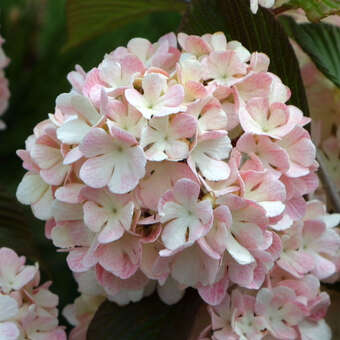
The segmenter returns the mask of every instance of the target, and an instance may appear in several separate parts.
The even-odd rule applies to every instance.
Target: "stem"
[[[340,198],[335,184],[332,178],[328,175],[325,163],[325,157],[321,151],[317,149],[317,152],[316,157],[319,164],[319,176],[322,182],[328,198],[332,205],[335,211],[335,212],[340,213]]]
[[[277,8],[273,9],[272,8],[272,12],[275,16],[279,15],[288,10],[292,8],[286,5],[283,5]]]

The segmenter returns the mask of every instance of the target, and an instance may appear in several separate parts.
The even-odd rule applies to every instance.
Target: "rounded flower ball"
[[[58,296],[49,291],[51,281],[39,286],[40,278],[39,270],[37,265],[25,265],[26,260],[25,257],[20,257],[11,249],[2,247],[0,250],[0,339],[5,340],[17,340],[21,339],[34,340],[66,340],[66,334],[63,327],[58,326]]]
[[[291,93],[278,77],[268,71],[269,57],[259,52],[251,53],[237,41],[228,41],[222,32],[200,36],[169,33],[153,43],[141,38],[135,38],[106,55],[98,66],[86,72],[79,66],[67,76],[72,86],[71,92],[58,95],[54,113],[35,127],[34,134],[27,138],[25,150],[17,150],[27,171],[17,190],[18,201],[30,205],[36,218],[46,221],[45,234],[58,248],[68,252],[67,261],[79,284],[80,293],[89,297],[103,296],[122,305],[140,299],[156,290],[163,301],[170,304],[179,302],[187,287],[195,288],[205,302],[212,306],[225,305],[233,288],[244,289],[233,300],[242,300],[246,290],[258,293],[249,302],[260,319],[259,329],[254,330],[258,339],[270,333],[272,337],[295,339],[298,335],[294,328],[303,318],[295,309],[296,298],[306,304],[318,296],[318,281],[336,274],[339,260],[340,237],[333,227],[338,223],[338,216],[327,216],[321,202],[306,203],[304,197],[319,186],[316,174],[315,147],[304,127],[309,121],[298,108],[288,103]],[[278,324],[268,326],[271,321],[264,305],[278,296],[284,303],[284,293],[290,299],[283,315],[278,304]],[[313,291],[305,299],[294,287],[308,275],[312,275]],[[286,334],[281,329],[288,319],[291,325]],[[318,215],[311,207],[312,203],[318,207]],[[290,282],[280,284],[279,276]]]

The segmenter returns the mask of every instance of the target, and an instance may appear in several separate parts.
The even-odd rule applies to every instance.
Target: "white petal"
[[[244,265],[249,264],[255,261],[254,257],[252,256],[248,250],[237,242],[233,236],[229,233],[226,240],[226,246],[227,250],[230,254],[239,264]]]
[[[39,175],[29,172],[24,176],[17,189],[16,196],[20,203],[28,205],[37,202],[48,189],[49,186],[43,181]]]
[[[278,201],[265,201],[261,202],[258,202],[258,204],[262,206],[266,211],[266,216],[269,217],[274,217],[279,215],[284,211],[285,207],[285,206],[282,202]]]
[[[169,305],[171,305],[177,303],[183,296],[185,292],[185,289],[181,289],[176,281],[170,277],[169,277],[165,283],[165,284],[161,286],[159,285],[157,288],[158,293],[161,300],[165,303]]]
[[[0,294],[0,321],[10,320],[12,318],[18,313],[18,306],[17,301],[13,298],[9,296]]]
[[[90,127],[85,121],[81,119],[76,117],[73,117],[68,120],[60,127],[57,130],[57,135],[58,139],[64,143],[69,144],[80,144],[82,141],[85,135],[89,132],[91,128]]]

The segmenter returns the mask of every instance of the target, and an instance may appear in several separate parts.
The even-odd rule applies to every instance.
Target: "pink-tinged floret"
[[[275,139],[280,139],[286,135],[301,121],[302,113],[289,107],[282,103],[274,103],[270,105],[267,98],[255,98],[248,101],[246,105],[239,103],[239,109],[240,122],[244,131],[259,135],[263,135],[271,137]]]
[[[34,266],[26,266],[24,265],[26,261],[25,257],[18,257],[16,253],[12,250],[8,248],[0,248],[0,267],[1,279],[0,277],[1,292],[8,293],[12,290],[20,290],[31,281],[38,272],[38,268]]]
[[[262,288],[258,293],[256,297],[255,311],[264,328],[266,328],[275,338],[282,339],[296,339],[297,335],[294,326],[298,324],[304,317],[304,313],[302,308],[296,300],[296,295],[294,291],[287,287],[281,286],[279,287],[275,287],[271,289],[267,288]]]
[[[208,180],[216,181],[220,180],[224,180],[228,178],[230,174],[230,169],[228,165],[224,160],[228,158],[231,148],[230,140],[226,131],[215,131],[207,132],[199,137],[195,146],[192,150],[188,158],[188,164],[194,173],[196,173],[198,169],[201,175]]]
[[[212,208],[209,200],[198,201],[200,190],[199,184],[187,179],[182,179],[177,182],[172,190],[165,193],[160,200],[159,207],[160,222],[166,225],[165,226],[161,236],[166,248],[174,250],[188,243],[191,244],[207,233],[211,227],[213,219]]]
[[[121,194],[127,193],[136,187],[140,179],[144,177],[146,160],[142,148],[139,146],[135,137],[115,126],[112,124],[108,125],[109,133],[108,135],[103,128],[94,128],[85,137],[80,146],[81,151],[87,159],[83,164],[80,170],[80,178],[89,186],[93,188],[101,188],[107,186],[112,193]]]
[[[147,159],[151,161],[160,161],[168,159],[174,161],[178,161],[187,158],[189,153],[189,139],[193,137],[196,132],[196,122],[195,118],[187,114],[177,114],[177,115],[158,118],[154,118],[149,121],[149,126],[143,130],[140,143],[143,148],[144,148]]]
[[[125,95],[129,103],[142,113],[142,114],[146,119],[150,119],[152,117],[160,117],[179,112],[185,111],[185,106],[179,105],[183,102],[184,96],[184,91],[182,86],[177,84],[170,87],[167,84],[167,78],[165,75],[158,73],[149,73],[143,78],[142,83],[143,95],[134,89],[128,89],[125,91]]]
[[[242,62],[236,52],[232,50],[228,50],[224,52],[212,52],[207,58],[203,60],[202,65],[204,69],[203,74],[203,80],[212,80],[212,84],[213,83],[220,85],[230,86],[239,81],[239,78],[245,75],[247,70],[246,64]]]
[[[90,230],[98,234],[98,243],[109,243],[118,240],[123,236],[124,232],[130,230],[131,228],[134,211],[134,203],[130,200],[129,196],[121,195],[113,195],[105,190],[92,189],[88,187],[86,187],[81,190],[81,196],[85,201],[83,205],[84,221]]]

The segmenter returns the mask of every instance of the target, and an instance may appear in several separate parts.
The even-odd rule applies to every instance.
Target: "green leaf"
[[[260,7],[257,15],[253,15],[250,10],[248,0],[193,0],[188,10],[183,19],[179,30],[191,34],[197,34],[212,33],[218,31],[223,31],[230,40],[238,40],[252,52],[258,51],[266,53],[270,58],[271,62],[269,70],[281,78],[284,83],[289,86],[292,92],[291,103],[299,107],[307,115],[309,115],[308,105],[297,59],[286,34],[281,25],[269,11]]]
[[[291,35],[301,47],[311,58],[319,70],[335,84],[340,88],[340,27],[324,23],[314,23],[298,24],[290,17],[285,16],[280,19]]]
[[[177,0],[167,1],[169,0],[68,0],[66,7],[68,31],[69,36],[65,49],[75,46],[100,34],[119,27],[153,12],[174,11],[181,12],[186,9],[186,5],[183,1]],[[135,31],[138,32],[138,26]]]
[[[284,5],[296,8],[302,8],[305,12],[308,18],[312,21],[318,21],[323,18],[330,15],[335,14],[340,14],[340,0],[290,0],[289,2]]]
[[[87,340],[138,340],[187,340],[192,327],[199,307],[201,303],[201,299],[193,289],[188,289],[183,299],[177,304],[170,306],[161,302],[156,293],[151,296],[143,299],[137,303],[132,303],[126,306],[122,307],[114,303],[107,301],[102,304],[96,314],[89,327],[87,335]]]

